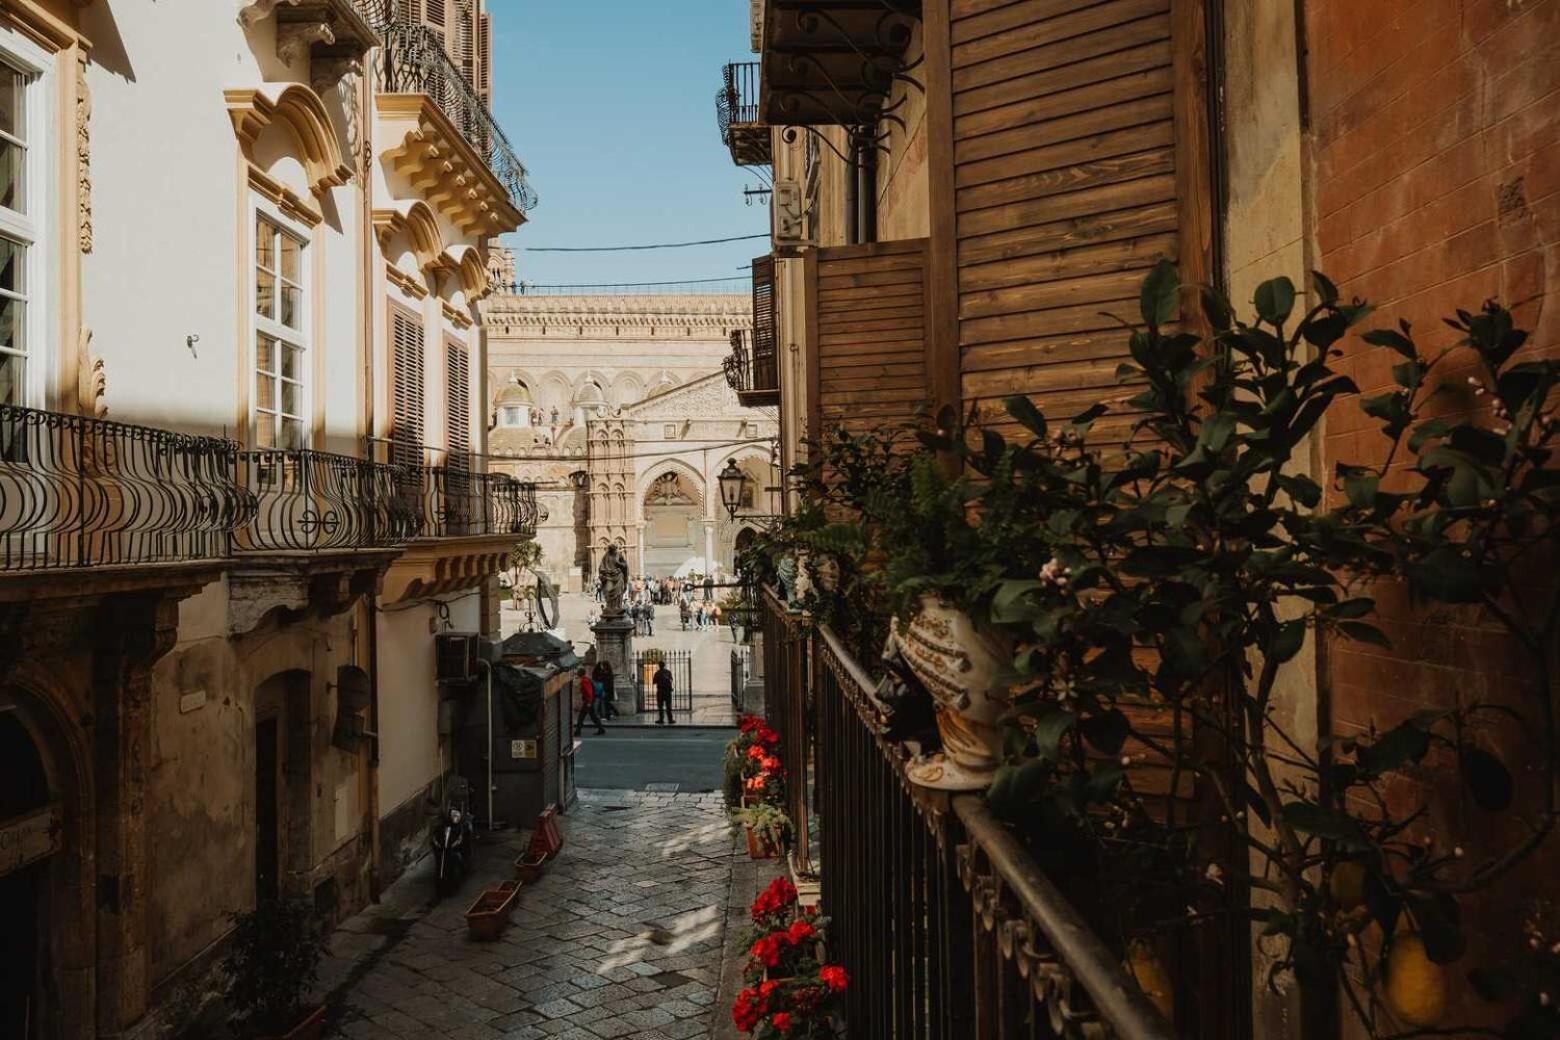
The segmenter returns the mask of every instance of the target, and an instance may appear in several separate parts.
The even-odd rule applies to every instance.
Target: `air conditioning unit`
[[[753,53],[760,53],[763,47],[764,27],[764,20],[766,0],[749,0],[750,6],[750,47]]]
[[[441,683],[467,683],[476,678],[479,649],[479,637],[477,633],[447,632],[436,635],[436,682]]]
[[[773,223],[773,241],[776,246],[797,246],[811,244],[807,239],[806,210],[802,188],[799,181],[780,179],[774,182],[771,210]]]

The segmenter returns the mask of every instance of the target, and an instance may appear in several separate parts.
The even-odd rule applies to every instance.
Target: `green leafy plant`
[[[780,850],[788,847],[793,830],[791,822],[781,807],[770,803],[761,802],[753,805],[737,809],[732,815],[735,823],[750,830],[761,846],[771,849]]]
[[[973,485],[1020,491],[1043,519],[1044,537],[1019,561],[1029,572],[997,582],[986,617],[1017,643],[1005,763],[987,797],[1027,833],[1094,865],[1123,946],[1133,935],[1249,911],[1285,946],[1272,974],[1293,973],[1302,990],[1303,1035],[1336,1035],[1339,993],[1369,1036],[1430,1035],[1438,1030],[1440,973],[1466,951],[1459,900],[1496,884],[1545,845],[1555,825],[1555,654],[1560,625],[1560,587],[1552,580],[1560,483],[1551,465],[1556,362],[1512,360],[1526,337],[1494,303],[1450,321],[1460,341],[1429,359],[1407,326],[1365,333],[1365,341],[1400,353],[1392,391],[1362,401],[1388,441],[1374,466],[1339,465],[1334,502],[1305,469],[1304,443],[1338,399],[1359,390],[1332,366],[1337,343],[1371,312],[1317,274],[1315,302],[1303,310],[1287,278],[1261,285],[1250,324],[1213,291],[1200,291],[1211,337],[1172,327],[1183,291],[1170,264],[1160,264],[1142,284],[1142,320],[1118,376],[1138,388],[1125,407],[1139,416],[1125,445],[1090,435],[1103,404],[1055,426],[1025,398],[1007,403],[1026,440],[946,429],[927,435],[926,445],[961,464]],[[1449,709],[1419,713],[1382,729],[1308,746],[1275,709],[1281,679],[1314,634],[1385,648],[1369,588],[1378,581],[1402,582],[1415,602],[1471,611],[1500,625],[1522,652],[1520,687],[1511,698],[1467,695]],[[1453,765],[1482,813],[1512,813],[1506,846],[1490,849],[1426,830],[1427,802],[1402,809],[1386,790],[1434,756]],[[1511,1036],[1551,1035],[1554,1008],[1538,996],[1558,965],[1541,963],[1520,975],[1479,966],[1480,991],[1512,1008]],[[1139,787],[1150,774],[1193,785],[1217,811],[1190,815],[1181,800],[1150,797]],[[1536,807],[1514,813],[1515,781],[1500,747],[1520,752],[1540,778]],[[891,572],[953,573],[902,544]]]
[[[306,1000],[317,980],[319,962],[325,948],[325,934],[314,918],[312,907],[304,900],[277,900],[264,902],[252,910],[232,914],[234,929],[221,968],[229,980],[228,1001],[251,1028],[267,1033],[283,1034],[301,1022],[307,1012]]]

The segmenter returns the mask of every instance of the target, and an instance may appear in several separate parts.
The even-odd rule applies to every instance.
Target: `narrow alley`
[[[433,888],[427,860],[391,888],[383,902],[346,921],[333,937],[320,982],[340,1014],[333,1034],[340,1037],[457,1040],[557,1038],[564,1040],[706,1038],[721,1010],[715,1006],[735,845],[718,795],[586,790],[561,824],[566,850],[539,883],[521,889],[519,906],[501,940],[486,943],[469,940],[463,913],[483,886],[513,877],[511,861],[522,847],[517,834],[482,847],[476,870],[459,893],[429,908]]]

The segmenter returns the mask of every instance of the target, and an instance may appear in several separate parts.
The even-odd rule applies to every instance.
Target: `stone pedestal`
[[[633,642],[634,623],[624,615],[608,616],[591,627],[596,642],[597,659],[609,662],[614,675],[614,688],[616,708],[621,715],[644,711],[644,705],[635,703],[636,693]]]

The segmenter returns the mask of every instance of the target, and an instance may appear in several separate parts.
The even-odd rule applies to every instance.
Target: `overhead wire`
[[[573,247],[545,247],[525,246],[519,247],[525,252],[566,252],[571,253],[636,251],[693,247],[770,238],[770,233],[764,233],[713,239],[666,243],[607,246]]]

